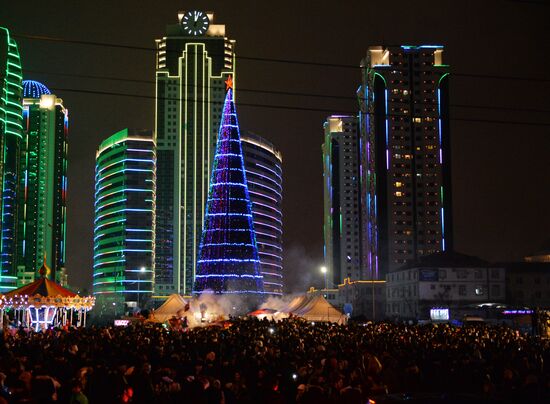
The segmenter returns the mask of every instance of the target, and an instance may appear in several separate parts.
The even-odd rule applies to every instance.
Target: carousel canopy
[[[77,296],[77,294],[44,277],[41,277],[30,284],[22,286],[22,287],[9,292],[4,295],[9,298],[17,296],[32,296],[39,295],[43,297],[73,297]]]
[[[79,310],[81,309],[88,310],[92,308],[95,302],[95,298],[90,296],[88,297],[81,297],[75,293],[48,279],[50,270],[46,263],[45,257],[44,262],[41,268],[38,270],[40,277],[32,283],[11,291],[4,295],[0,295],[0,309],[12,307],[16,307],[47,306],[61,308],[73,308]]]

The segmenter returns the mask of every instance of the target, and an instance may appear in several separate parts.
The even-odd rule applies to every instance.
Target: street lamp
[[[325,291],[325,298],[326,296],[328,287],[327,284],[327,267],[325,266],[321,266],[320,270],[323,274],[324,275]]]
[[[140,283],[141,277],[140,279],[140,274],[145,272],[146,270],[147,269],[143,266],[142,266],[139,271],[138,274],[137,279],[138,277],[138,284],[137,293],[138,291],[137,302],[138,308],[140,308],[141,310],[140,295]]]

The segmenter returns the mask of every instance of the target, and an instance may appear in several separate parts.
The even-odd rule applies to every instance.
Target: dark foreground
[[[168,331],[160,327],[96,328],[5,336],[0,351],[0,383],[2,387],[0,403],[102,403],[262,403],[366,403],[369,397],[383,393],[407,392],[420,397],[425,393],[470,394],[507,403],[550,403],[550,345],[548,341],[522,335],[511,329],[495,327],[475,328],[458,328],[447,326],[409,326],[388,324],[339,326],[326,324],[312,324],[294,319],[276,323],[253,320],[237,320],[227,329],[212,327],[183,332]]]

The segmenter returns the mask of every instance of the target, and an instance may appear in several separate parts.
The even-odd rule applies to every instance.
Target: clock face
[[[198,35],[204,35],[208,29],[209,25],[209,18],[204,12],[200,11],[189,11],[182,17],[181,24],[185,33],[189,35],[197,36]]]

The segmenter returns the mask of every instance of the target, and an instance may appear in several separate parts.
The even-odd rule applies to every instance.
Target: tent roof
[[[44,277],[40,277],[40,278],[29,284],[21,287],[17,289],[10,291],[4,295],[9,298],[17,295],[22,296],[26,295],[31,296],[40,295],[44,297],[55,297],[59,296],[64,297],[73,297],[77,296],[77,294]]]
[[[171,294],[167,299],[159,308],[155,310],[153,314],[156,321],[160,322],[164,322],[168,320],[177,314],[181,310],[185,310],[185,306],[189,303],[178,294]]]
[[[310,321],[328,321],[342,323],[346,322],[346,316],[329,303],[322,295],[313,296],[303,295],[294,298],[287,306],[278,311],[298,316]]]

